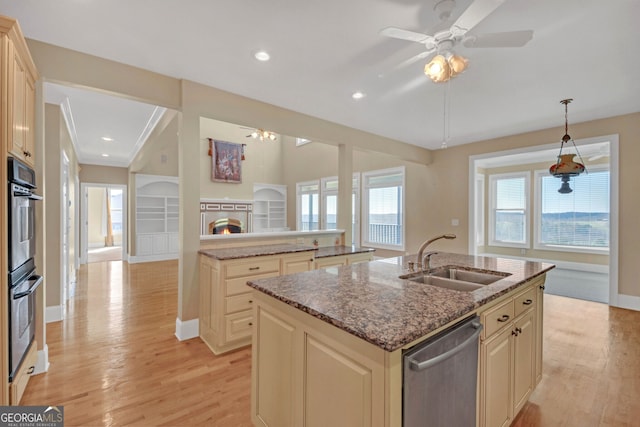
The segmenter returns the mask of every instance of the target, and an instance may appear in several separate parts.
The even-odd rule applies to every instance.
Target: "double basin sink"
[[[416,282],[459,291],[471,292],[502,279],[510,275],[509,273],[490,271],[458,266],[446,266],[432,269],[425,271],[403,276],[401,278],[410,280]]]

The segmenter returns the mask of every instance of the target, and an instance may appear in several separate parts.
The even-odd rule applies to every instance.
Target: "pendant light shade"
[[[550,174],[561,179],[562,183],[561,188],[557,191],[562,194],[567,194],[572,192],[569,182],[572,176],[576,176],[586,171],[585,167],[576,145],[572,138],[568,134],[568,104],[574,99],[565,99],[560,102],[565,105],[565,134],[562,138],[560,150],[556,163],[552,165],[549,169]],[[576,150],[576,154],[563,153],[564,145],[570,141]],[[578,155],[580,162],[575,162],[574,157]]]

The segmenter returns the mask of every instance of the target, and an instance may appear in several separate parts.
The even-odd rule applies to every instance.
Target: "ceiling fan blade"
[[[424,43],[434,38],[433,37],[425,34],[419,33],[398,28],[394,27],[386,27],[380,31],[380,34],[388,37],[421,43]]]
[[[490,33],[478,35],[472,35],[464,39],[462,43],[464,47],[473,48],[511,47],[521,47],[527,44],[533,37],[533,30],[524,30],[522,31],[518,31],[494,33]]]
[[[475,0],[460,16],[451,27],[451,32],[458,36],[464,35],[488,16],[506,0]]]
[[[417,62],[418,61],[428,57],[434,50],[435,49],[431,49],[420,53],[416,55],[401,62],[392,69],[397,70],[399,70],[411,65]]]

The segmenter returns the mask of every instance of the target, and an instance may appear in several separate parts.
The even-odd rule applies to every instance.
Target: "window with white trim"
[[[405,171],[404,167],[374,171],[362,172],[363,199],[362,208],[362,216],[363,224],[362,235],[363,245],[394,250],[404,250],[405,239],[404,234],[404,191]]]
[[[313,181],[303,182],[296,184],[297,202],[296,216],[297,224],[297,230],[304,231],[319,230],[320,226],[319,222],[320,216],[319,194],[320,184],[318,180]]]
[[[536,171],[536,221],[535,228],[536,232],[535,249],[578,252],[607,253],[609,249],[610,229],[609,217],[610,213],[610,174],[608,165],[601,166],[590,166],[588,172],[571,178],[570,185],[573,190],[570,194],[563,194],[557,193],[561,183],[559,179],[549,175],[547,171]]]
[[[528,248],[530,246],[529,235],[529,190],[530,172],[519,172],[517,173],[497,174],[489,176],[490,191],[489,232],[489,245],[496,246]]]

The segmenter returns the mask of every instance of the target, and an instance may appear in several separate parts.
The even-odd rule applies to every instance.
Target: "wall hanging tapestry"
[[[212,173],[211,178],[214,182],[237,183],[241,183],[241,162],[243,149],[242,144],[214,140],[209,138],[211,150],[212,164]]]

